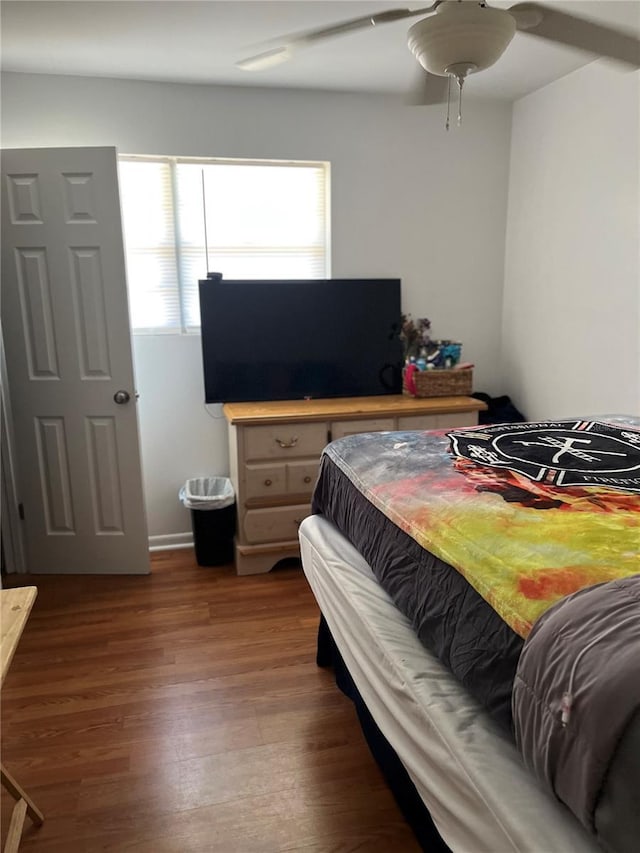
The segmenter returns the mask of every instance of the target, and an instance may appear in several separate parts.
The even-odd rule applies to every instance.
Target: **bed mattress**
[[[456,853],[567,853],[595,853],[600,850],[574,817],[537,783],[525,767],[511,739],[446,668],[417,638],[410,624],[379,585],[368,563],[332,524],[320,516],[311,516],[299,527],[304,572],[355,683],[380,730],[398,754],[445,842]]]

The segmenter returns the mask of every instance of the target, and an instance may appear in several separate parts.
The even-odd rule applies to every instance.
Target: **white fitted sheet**
[[[310,516],[300,527],[301,554],[305,574],[348,668],[374,720],[403,763],[445,842],[456,853],[594,853],[603,851],[564,806],[546,792],[524,766],[512,741],[435,657],[420,644],[409,623],[378,584],[368,564],[356,550],[329,522],[319,516]]]

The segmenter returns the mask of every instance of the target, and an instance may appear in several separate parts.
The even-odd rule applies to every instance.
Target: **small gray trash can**
[[[236,525],[235,493],[230,478],[216,476],[188,479],[178,494],[184,506],[190,509],[196,559],[199,566],[215,566],[233,562],[233,542]]]

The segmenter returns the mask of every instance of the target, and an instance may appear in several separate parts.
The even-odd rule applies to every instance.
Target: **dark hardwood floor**
[[[336,688],[332,675],[314,665],[318,609],[299,566],[275,570],[267,575],[237,578],[232,567],[200,568],[189,550],[154,555],[151,576],[8,576],[4,586],[37,585],[38,597],[4,685],[2,704],[2,761],[45,813],[44,827],[36,830],[27,819],[21,850],[66,853],[105,851],[164,853],[307,851],[318,853],[357,851],[414,853],[418,848],[367,749],[350,702]],[[3,840],[13,801],[2,791]]]

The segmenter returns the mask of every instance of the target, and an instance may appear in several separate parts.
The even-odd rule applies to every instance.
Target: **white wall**
[[[503,333],[503,372],[505,387],[529,419],[615,412],[639,413],[640,407],[640,147],[639,128],[640,72],[625,72],[598,61],[520,100],[514,105],[506,252]]]
[[[444,132],[445,107],[409,107],[389,97],[311,92],[163,84],[117,80],[6,73],[2,78],[2,144],[7,147],[114,145],[123,153],[330,160],[332,172],[332,272],[334,276],[401,276],[403,283],[403,308],[414,315],[431,317],[434,335],[463,340],[465,358],[476,362],[475,388],[493,393],[501,390],[499,353],[511,107],[503,104],[467,102],[463,128]],[[164,337],[136,337],[134,346],[149,527],[153,542],[176,541],[189,529],[189,514],[178,505],[177,491],[186,478],[204,473],[227,474],[228,466],[224,421],[213,419],[204,411],[199,339]]]
[[[205,406],[200,335],[140,335],[133,338],[136,383],[140,394],[139,414],[145,493],[151,541],[154,546],[192,541],[189,512],[178,503],[178,491],[187,478],[212,475],[228,475],[227,426],[220,406]]]

